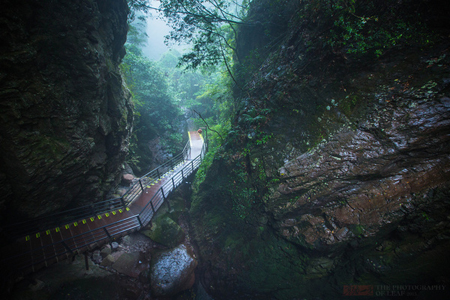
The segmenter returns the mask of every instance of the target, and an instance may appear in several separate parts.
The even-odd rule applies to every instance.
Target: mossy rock
[[[162,215],[153,220],[152,225],[150,229],[143,230],[142,233],[147,236],[152,240],[165,246],[172,248],[182,243],[185,237],[185,234],[183,230],[177,223],[167,216]]]

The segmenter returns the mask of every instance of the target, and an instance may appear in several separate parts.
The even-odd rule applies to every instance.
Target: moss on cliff
[[[304,3],[296,1],[255,1],[249,18],[262,28],[241,28],[238,49],[242,57],[236,73],[245,85],[245,93],[236,90],[239,110],[229,135],[205,173],[195,185],[191,215],[195,236],[200,252],[202,277],[209,291],[220,299],[233,298],[278,299],[313,298],[332,299],[341,297],[344,284],[416,284],[432,273],[432,268],[417,267],[414,276],[401,277],[396,270],[413,266],[421,259],[447,249],[448,219],[437,212],[448,211],[449,150],[447,132],[450,117],[448,31],[434,25],[436,20],[425,14],[416,25],[425,24],[419,31],[415,25],[413,35],[429,38],[432,43],[419,39],[396,40],[383,54],[350,51],[342,44],[330,46],[328,32],[333,23],[319,5],[322,1]],[[379,7],[393,4],[404,20],[412,20],[420,6],[389,1]],[[365,13],[376,1],[358,1],[359,9],[355,14]],[[419,225],[427,218],[432,219],[429,227]],[[427,7],[431,16],[438,6]],[[443,278],[435,278],[429,282],[442,283]],[[269,5],[280,4],[271,11]],[[397,250],[405,254],[396,258]],[[386,19],[393,11],[385,11]],[[370,12],[383,14],[382,9]],[[446,272],[439,266],[439,275]],[[317,9],[310,9],[315,2]],[[429,260],[437,268],[436,261]]]

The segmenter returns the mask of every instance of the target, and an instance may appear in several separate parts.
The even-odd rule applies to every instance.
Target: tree
[[[179,65],[183,65],[188,69],[195,69],[201,66],[213,66],[223,62],[227,63],[228,50],[238,57],[234,43],[236,36],[236,25],[249,24],[244,21],[249,5],[249,0],[161,0],[159,7],[152,6],[148,0],[129,0],[129,5],[135,8],[147,12],[152,10],[160,13],[167,21],[172,28],[170,35],[166,37],[166,44],[171,42],[178,43],[184,42],[192,45],[192,50],[181,57]],[[229,64],[226,68],[230,69]]]
[[[141,12],[145,14],[149,12],[150,7],[149,4],[150,0],[127,0],[128,6],[130,10],[128,15],[128,19],[129,23],[133,22],[135,20],[137,13],[138,15],[138,19],[143,20],[145,20],[145,16],[141,14],[139,15],[139,12]]]
[[[191,52],[182,56],[181,61],[188,68],[196,68],[199,66],[209,66],[214,65],[226,59],[225,57],[227,50],[231,50],[236,56],[236,50],[234,43],[236,36],[236,25],[240,24],[244,24],[244,20],[247,3],[238,4],[236,1],[212,0],[176,1],[164,0],[160,2],[164,16],[173,29],[167,39],[177,42],[183,41],[193,45]],[[237,6],[242,9],[236,10]]]
[[[135,107],[135,118],[133,134],[130,143],[130,152],[127,160],[138,174],[143,174],[153,162],[152,154],[148,146],[149,141],[159,136],[162,145],[166,151],[175,154],[180,151],[182,138],[177,129],[181,120],[181,111],[170,92],[169,85],[166,77],[164,73],[155,63],[150,61],[143,55],[140,47],[145,43],[145,37],[142,32],[143,27],[139,28],[130,24],[130,29],[128,39],[125,45],[127,52],[121,64],[121,68],[128,86],[133,95],[133,100]],[[135,20],[132,24],[136,24]]]

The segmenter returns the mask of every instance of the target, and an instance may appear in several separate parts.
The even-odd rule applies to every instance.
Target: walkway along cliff
[[[116,238],[144,227],[149,223],[156,212],[164,203],[171,205],[166,199],[168,194],[182,184],[185,179],[198,168],[205,154],[207,145],[202,135],[192,130],[189,134],[189,141],[182,153],[178,156],[140,178],[122,198],[109,200],[101,203],[104,208],[75,219],[73,210],[22,224],[12,224],[8,230],[13,234],[19,235],[28,228],[30,233],[17,239],[8,245],[1,246],[0,252],[3,283],[34,271],[54,263],[69,259],[75,255],[113,241]],[[54,227],[47,227],[43,230],[36,231],[36,226],[44,226],[50,222],[55,222],[54,218],[59,218]],[[75,214],[79,216],[87,208],[79,208]],[[62,223],[61,216],[69,219]],[[163,170],[171,166],[168,171],[163,174]],[[19,231],[14,231],[17,227],[21,227]]]

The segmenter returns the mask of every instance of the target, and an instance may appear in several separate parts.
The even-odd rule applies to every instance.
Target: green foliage
[[[158,62],[158,64],[162,69],[169,70],[175,70],[176,67],[178,63],[179,58],[181,55],[177,50],[171,49],[164,53],[164,54]]]
[[[209,131],[208,136],[208,151],[203,161],[198,170],[196,175],[196,179],[194,183],[194,189],[197,189],[199,185],[203,182],[206,177],[207,172],[213,162],[215,157],[218,155],[221,145],[221,141],[218,135],[214,131]],[[229,130],[229,122],[222,125],[220,124],[211,127],[212,129],[222,135],[226,135]]]
[[[214,160],[223,150],[222,140],[220,136],[224,137],[229,136],[231,132],[231,121],[234,115],[234,104],[231,89],[231,80],[227,72],[222,70],[212,73],[204,77],[203,84],[199,87],[199,91],[190,100],[185,102],[186,108],[199,112],[212,130],[208,130],[208,151],[204,159],[197,172],[196,179],[194,183],[194,190],[204,181],[207,172]],[[191,117],[194,121],[197,127],[205,127],[206,125],[203,120],[193,113]]]
[[[127,0],[128,6],[130,10],[129,9],[128,18],[129,22],[131,22],[135,20],[138,15],[138,19],[142,20],[146,19],[142,16],[142,13],[148,13],[149,11],[149,0]]]
[[[164,71],[170,85],[169,86],[170,93],[177,103],[189,112],[188,116],[193,120],[196,127],[204,127],[209,126],[213,129],[217,124],[221,124],[218,130],[222,132],[222,128],[226,128],[233,111],[233,107],[230,77],[227,72],[223,70],[223,65],[218,65],[215,70],[208,69],[196,70],[186,70],[182,71],[175,67],[175,60],[181,55],[177,52],[172,50],[163,55],[158,64]],[[207,123],[205,125],[204,119]]]
[[[237,51],[239,55],[239,62],[234,71],[237,82],[242,82],[246,92],[252,86],[259,83],[267,85],[266,79],[274,78],[274,73],[280,73],[275,71],[258,80],[255,75],[264,72],[268,66],[278,64],[277,60],[282,59],[287,56],[292,59],[293,67],[297,65],[303,67],[309,64],[310,60],[302,60],[305,55],[324,58],[329,55],[338,56],[346,60],[350,59],[371,58],[380,57],[391,49],[400,49],[412,46],[422,47],[431,44],[436,37],[423,23],[427,18],[420,14],[420,8],[426,5],[412,0],[399,1],[395,0],[378,1],[370,0],[320,0],[300,1],[261,0],[252,2],[246,20],[259,25],[255,26],[239,26],[238,31]]]
[[[335,0],[316,0],[305,6],[300,11],[300,15],[309,19],[313,19],[319,17],[323,17],[323,22],[332,22],[330,30],[326,38],[326,44],[330,46],[336,52],[358,55],[370,54],[379,57],[388,50],[399,45],[403,46],[417,44],[425,45],[430,43],[431,37],[427,34],[425,25],[416,19],[413,20],[405,18],[401,12],[405,9],[400,2],[391,0],[382,2],[377,1]]]
[[[127,25],[129,26],[127,38],[127,43],[135,46],[139,48],[143,47],[147,42],[147,38],[148,38],[147,34],[145,33],[146,27],[146,22],[141,20],[138,20],[131,23]]]
[[[379,57],[387,50],[401,43],[406,44],[413,40],[413,37],[422,37],[418,30],[417,25],[413,25],[402,20],[396,20],[392,26],[387,26],[383,24],[376,24],[379,22],[377,17],[371,18],[355,18],[351,19],[341,16],[335,23],[336,29],[331,31],[331,38],[327,41],[330,46],[335,47],[344,47],[347,53],[360,54],[372,53]],[[428,43],[428,41],[423,40],[422,43]],[[419,41],[415,38],[414,42]]]
[[[133,100],[135,107],[135,118],[133,134],[130,143],[130,150],[128,158],[128,162],[132,165],[137,173],[145,172],[152,161],[152,155],[147,145],[149,141],[159,136],[161,137],[160,143],[166,151],[175,154],[181,150],[182,144],[182,137],[177,129],[180,122],[182,113],[170,91],[170,87],[163,71],[154,63],[148,60],[142,53],[140,48],[144,43],[144,37],[138,27],[130,26],[131,30],[128,37],[128,43],[125,45],[127,52],[121,65],[121,69],[127,84],[133,96]]]
[[[256,140],[256,145],[261,145],[266,144],[269,140],[270,139],[273,137],[273,134],[264,134],[257,139]]]
[[[174,124],[173,120],[176,120],[180,113],[175,103],[169,94],[169,87],[166,79],[163,73],[155,64],[144,57],[139,49],[134,45],[126,44],[127,54],[123,61],[123,70],[128,85],[133,92],[135,104],[141,118],[148,118],[155,129],[160,132],[164,132],[173,128]]]
[[[231,173],[230,184],[230,190],[231,198],[233,206],[232,208],[235,215],[236,216],[244,220],[250,213],[253,204],[257,204],[256,203],[257,190],[252,185],[249,175],[247,171],[245,162],[237,161],[234,165]]]
[[[229,75],[226,71],[222,70],[214,73],[205,80],[204,84],[196,95],[195,101],[197,101],[189,108],[194,109],[200,113],[205,117],[214,117],[214,124],[220,123],[224,124],[230,120],[233,117],[236,110],[236,104],[232,94],[232,82]]]
[[[201,66],[213,66],[221,62],[226,59],[226,52],[231,49],[235,51],[234,43],[236,31],[236,25],[241,24],[248,8],[248,1],[224,0],[161,0],[159,10],[173,29],[167,38],[167,42],[172,41],[178,43],[182,41],[192,45],[192,50],[188,53],[183,55],[180,60],[180,65],[184,65],[189,69],[195,69]]]

